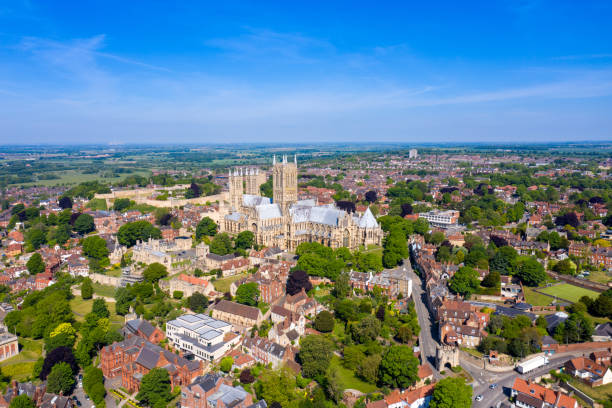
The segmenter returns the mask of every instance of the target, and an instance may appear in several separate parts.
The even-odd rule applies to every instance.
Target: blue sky
[[[0,0],[0,143],[123,143],[342,142],[524,142],[612,140],[612,1],[562,1],[512,0],[464,2],[401,2],[317,1],[299,2],[111,1],[46,1]]]

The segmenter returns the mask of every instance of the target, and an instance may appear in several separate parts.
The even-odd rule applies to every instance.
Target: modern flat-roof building
[[[238,334],[232,332],[232,325],[227,322],[213,318],[203,314],[186,314],[174,320],[170,321],[166,325],[166,335],[171,344],[187,355],[191,354],[197,359],[211,362],[218,359],[226,352],[233,347],[239,342],[240,338]]]
[[[460,212],[455,210],[433,210],[423,213],[419,213],[419,217],[427,220],[432,227],[435,227],[445,229],[457,226],[458,221]]]

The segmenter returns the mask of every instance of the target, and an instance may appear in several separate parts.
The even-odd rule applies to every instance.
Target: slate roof
[[[140,330],[143,333],[148,337],[152,335],[155,329],[151,324],[151,323],[145,320],[141,319],[135,319],[127,322],[126,325],[126,329],[135,334]]]
[[[372,213],[369,207],[368,207],[364,214],[360,217],[358,225],[361,228],[377,228],[378,226],[376,219]]]
[[[594,335],[598,336],[608,336],[612,337],[612,323],[608,322],[606,323],[600,324],[596,326]]]
[[[253,195],[243,194],[243,206],[248,207],[256,207],[262,205],[270,204],[271,202],[270,198],[261,196]]]
[[[232,314],[240,316],[253,320],[257,320],[260,315],[260,311],[258,308],[244,305],[223,299],[220,302],[213,306],[213,309]]]
[[[282,216],[281,210],[278,204],[264,204],[256,206],[256,210],[260,219],[264,219],[281,218]]]

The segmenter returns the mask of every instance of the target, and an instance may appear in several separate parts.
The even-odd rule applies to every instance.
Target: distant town
[[[129,146],[0,146],[0,293],[0,408],[140,407],[225,408],[409,408],[476,407],[567,408],[611,406],[612,386],[612,143],[578,143],[539,145],[359,145]]]

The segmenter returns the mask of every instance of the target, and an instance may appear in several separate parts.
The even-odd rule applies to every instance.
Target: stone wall
[[[97,273],[90,273],[89,276],[92,281],[101,284],[108,285],[116,287],[119,287],[121,282],[121,278]]]

